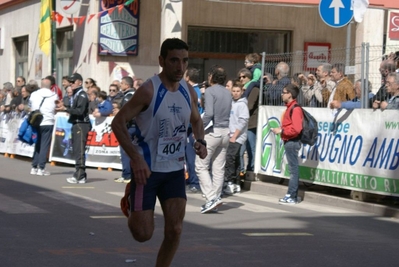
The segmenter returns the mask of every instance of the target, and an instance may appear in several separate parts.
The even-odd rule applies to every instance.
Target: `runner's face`
[[[184,76],[188,63],[188,51],[184,49],[176,49],[172,50],[169,50],[167,55],[165,59],[161,56],[159,58],[159,63],[167,77],[171,82],[179,82]]]

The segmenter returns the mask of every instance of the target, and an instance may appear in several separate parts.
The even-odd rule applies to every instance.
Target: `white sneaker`
[[[70,178],[66,178],[66,180],[68,183],[75,184],[82,184],[86,183],[87,178],[85,178],[78,180],[74,177],[68,177]]]
[[[234,184],[234,193],[240,193],[241,192],[241,188],[240,185],[236,184]]]
[[[118,177],[120,178],[116,178],[115,177],[114,182],[121,183],[128,183],[132,180],[130,179],[126,179],[122,177]]]
[[[36,168],[32,168],[30,172],[31,175],[37,175],[38,169]]]
[[[50,172],[44,169],[38,169],[36,175],[41,176],[49,176],[50,174]]]
[[[227,195],[233,195],[234,193],[235,186],[232,182],[228,182],[228,185],[227,183],[225,190],[224,188],[224,193]]]

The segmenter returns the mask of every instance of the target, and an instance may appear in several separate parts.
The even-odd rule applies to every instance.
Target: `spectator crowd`
[[[183,79],[194,88],[197,96],[197,108],[203,119],[208,152],[208,156],[203,159],[196,157],[193,145],[196,139],[189,126],[185,156],[186,164],[187,192],[202,193],[207,203],[200,208],[202,213],[216,210],[221,201],[222,196],[230,195],[241,192],[241,183],[244,177],[253,178],[259,99],[262,94],[264,105],[280,106],[287,105],[287,101],[282,97],[288,92],[294,96],[295,102],[304,107],[313,107],[328,108],[334,116],[342,109],[361,108],[362,98],[366,97],[370,108],[377,109],[399,109],[399,53],[393,53],[382,58],[379,70],[381,77],[381,85],[373,94],[371,82],[367,79],[352,82],[345,74],[345,65],[341,63],[322,63],[312,72],[291,74],[290,66],[285,62],[277,62],[273,73],[261,72],[261,56],[253,52],[244,58],[243,68],[239,69],[233,79],[228,80],[228,75],[222,66],[212,66],[207,75],[201,74],[199,69],[188,67]],[[12,82],[3,82],[3,88],[0,92],[0,104],[1,120],[13,116],[25,117],[32,109],[32,95],[37,97],[33,104],[36,110],[40,101],[38,91],[43,89],[42,94],[56,99],[57,106],[49,101],[43,103],[43,111],[54,114],[58,112],[71,112],[72,107],[76,106],[77,89],[82,91],[87,98],[87,115],[92,115],[96,118],[115,116],[143,83],[143,79],[126,76],[109,84],[107,90],[102,90],[94,78],[83,79],[80,74],[73,76],[63,76],[61,88],[57,85],[54,77],[50,75],[42,79],[40,85],[34,80],[26,81],[24,77],[18,76],[15,81],[15,87]],[[54,124],[54,116],[50,117],[43,126],[44,146],[37,145],[31,175],[51,175],[45,168],[45,151],[48,152],[49,134]],[[122,174],[113,181],[121,183],[129,183],[132,176],[129,157],[121,147]],[[135,122],[133,119],[127,126],[132,142],[136,132]],[[363,96],[362,85],[369,89],[369,93]],[[74,86],[75,81],[80,81],[80,86]],[[299,89],[297,94],[291,85]],[[75,182],[79,182],[79,177],[75,177]],[[245,152],[248,157],[244,159]]]

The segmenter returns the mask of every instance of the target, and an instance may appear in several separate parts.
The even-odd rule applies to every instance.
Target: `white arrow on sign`
[[[330,4],[329,8],[334,8],[334,24],[338,24],[340,23],[339,8],[345,8],[341,0],[332,0],[331,4]]]

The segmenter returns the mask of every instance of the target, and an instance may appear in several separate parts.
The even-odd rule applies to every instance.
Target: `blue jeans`
[[[188,172],[189,177],[186,182],[190,187],[194,187],[198,189],[200,189],[199,182],[195,169],[195,162],[196,154],[194,148],[193,149],[194,141],[193,135],[190,130],[190,134],[188,136],[188,141],[186,147],[185,153],[186,159],[186,165]]]
[[[284,145],[289,170],[290,174],[290,178],[288,188],[287,194],[289,194],[291,198],[295,199],[297,198],[299,182],[299,170],[298,157],[298,153],[301,147],[301,143],[297,140],[293,141],[287,141]]]
[[[131,172],[130,160],[129,156],[126,153],[122,148],[120,145],[121,158],[122,170],[122,174],[121,176],[125,179],[131,179],[132,171]],[[136,129],[133,125],[133,127],[128,128],[129,135],[131,139],[133,141]]]
[[[257,129],[255,128],[251,128],[253,129],[248,129],[247,134],[246,148],[247,150],[248,160],[247,171],[254,171],[254,161],[255,157],[256,139],[256,133]]]

